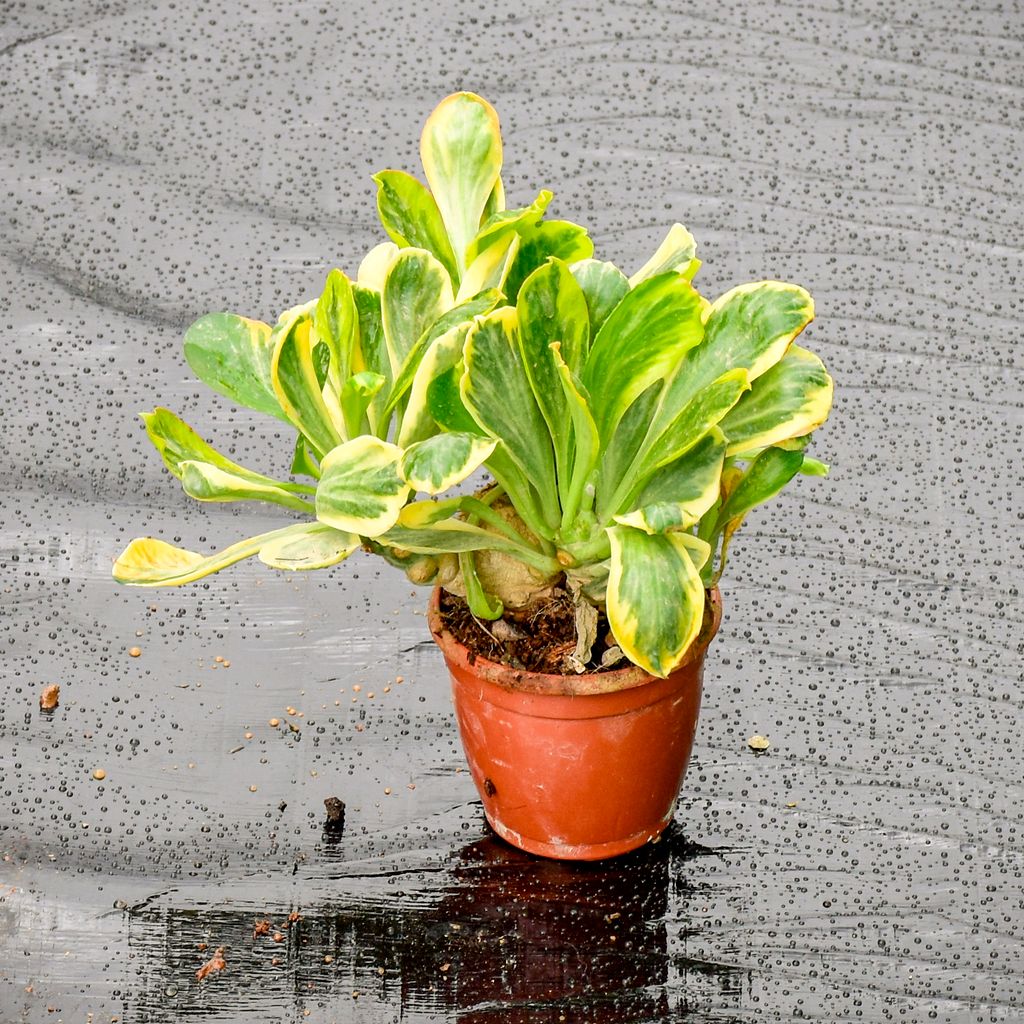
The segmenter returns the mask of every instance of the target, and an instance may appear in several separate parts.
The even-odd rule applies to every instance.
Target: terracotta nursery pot
[[[526,672],[473,655],[445,628],[440,611],[440,590],[434,592],[428,614],[429,625],[450,670],[458,725],[470,768],[490,825],[505,840],[527,852],[564,860],[596,860],[626,853],[656,838],[670,822],[691,753],[701,699],[704,655],[721,622],[721,598],[716,588],[701,631],[675,672],[665,680],[651,676],[635,666],[604,673],[572,676]]]

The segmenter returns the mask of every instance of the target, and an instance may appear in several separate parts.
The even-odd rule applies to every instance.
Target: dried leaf
[[[209,961],[199,968],[196,972],[197,981],[201,982],[214,972],[224,971],[226,967],[226,962],[223,956],[223,947],[218,947]]]
[[[40,707],[42,711],[52,711],[59,705],[60,687],[58,684],[51,684],[43,689],[39,699]]]
[[[270,920],[266,919],[261,919],[254,922],[253,937],[256,938],[268,934],[270,930],[271,924]]]

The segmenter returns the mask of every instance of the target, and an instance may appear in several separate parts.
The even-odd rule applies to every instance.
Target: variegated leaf
[[[604,262],[594,259],[585,259],[572,264],[571,270],[583,292],[588,309],[591,338],[595,337],[609,315],[630,290],[629,281],[621,271],[610,262]]]
[[[519,242],[516,256],[504,281],[503,290],[510,305],[515,303],[521,286],[528,276],[552,257],[556,257],[569,264],[592,257],[594,249],[593,243],[582,226],[567,221],[553,220],[539,222],[530,227],[522,227],[518,233]]]
[[[330,355],[328,377],[336,392],[352,373],[354,352],[359,340],[359,321],[351,284],[346,275],[338,269],[332,269],[328,275],[324,290],[316,304],[313,320],[317,339],[325,345]]]
[[[697,523],[714,504],[719,495],[721,474],[726,450],[725,437],[718,428],[713,428],[684,455],[660,469],[649,479],[636,500],[634,511],[613,517],[619,524],[634,527],[650,534],[686,529]]]
[[[706,318],[704,340],[689,352],[674,370],[652,424],[652,431],[660,434],[694,396],[727,371],[736,368],[746,368],[751,383],[781,359],[794,339],[813,318],[813,301],[805,290],[795,285],[770,281],[746,284],[731,290],[713,303]]]
[[[420,153],[428,183],[436,201],[450,240],[460,275],[465,268],[467,247],[479,230],[483,213],[498,180],[502,162],[502,144],[497,114],[492,106],[480,97],[468,92],[459,92],[448,97],[440,103],[427,120],[421,138]]]
[[[297,307],[282,316],[274,331],[276,343],[271,364],[271,379],[278,401],[290,420],[311,442],[320,453],[325,453],[341,441],[341,435],[323,398],[315,367],[312,348],[313,340],[311,309]]]
[[[200,579],[258,553],[263,546],[273,544],[284,538],[301,533],[309,524],[299,523],[243,540],[209,556],[177,547],[156,538],[138,538],[132,541],[115,561],[112,573],[114,579],[120,583],[139,586],[178,586]]]
[[[729,455],[772,445],[809,434],[824,422],[831,408],[834,384],[819,357],[793,343],[782,359],[758,378],[749,394],[745,395],[723,420],[721,426],[729,440]]]
[[[378,292],[382,291],[385,278],[391,264],[400,251],[399,247],[392,242],[383,242],[370,249],[361,261],[357,274],[357,283],[363,287]]]
[[[380,392],[386,383],[386,379],[383,375],[369,371],[363,371],[350,377],[342,387],[339,399],[345,428],[346,439],[351,439],[367,431],[367,427],[373,428],[368,422],[364,424],[364,417],[374,399]]]
[[[495,449],[496,441],[465,433],[443,433],[412,445],[404,453],[399,468],[399,473],[413,490],[435,495],[463,481],[483,463]]]
[[[533,272],[524,283],[517,298],[518,339],[522,363],[539,409],[546,423],[553,444],[559,490],[563,495],[567,491],[572,467],[572,422],[558,365],[562,360],[572,372],[578,372],[585,356],[589,340],[589,322],[584,295],[564,262],[554,259]]]
[[[210,387],[242,406],[271,415],[288,422],[288,417],[281,407],[271,382],[271,365],[274,349],[270,325],[229,313],[214,313],[202,317],[189,327],[184,340],[185,359],[197,377]]]
[[[554,195],[549,190],[541,190],[536,199],[529,206],[511,210],[502,210],[495,213],[487,219],[467,249],[466,256],[467,265],[471,265],[477,256],[500,238],[532,228],[539,222]]]
[[[414,248],[401,249],[390,265],[383,285],[381,309],[383,330],[391,368],[391,380],[396,378],[406,358],[425,331],[454,305],[451,280],[443,265],[426,250]]]
[[[516,311],[509,307],[503,307],[475,321],[468,334],[464,349],[465,370],[461,384],[461,395],[466,407],[484,431],[500,440],[505,450],[524,475],[553,506],[557,506],[553,450],[546,425],[532,391],[516,338]]]
[[[804,458],[802,451],[789,451],[779,448],[771,447],[766,449],[750,464],[728,496],[719,511],[717,519],[720,528],[730,521],[741,518],[757,506],[774,498],[799,471]]]
[[[675,223],[665,239],[646,264],[630,277],[629,284],[631,288],[650,278],[669,271],[680,273],[687,280],[692,280],[700,265],[700,261],[696,259],[696,243],[692,235],[683,225]]]
[[[498,289],[487,289],[453,308],[437,319],[419,339],[407,356],[396,378],[384,407],[385,414],[395,408],[412,385],[424,355],[435,341],[459,325],[464,325],[466,331],[474,317],[488,312],[496,306],[502,297]]]
[[[459,269],[441,215],[434,197],[418,180],[404,172],[396,170],[385,170],[372,177],[378,187],[377,206],[382,224],[393,241],[400,247],[414,247],[429,251],[444,265],[454,283],[459,280]]]
[[[311,512],[314,508],[311,502],[271,480],[263,481],[240,475],[208,463],[187,460],[180,463],[181,481],[184,492],[199,501],[226,502],[248,500],[264,501],[295,510]]]
[[[305,571],[326,568],[339,563],[360,547],[360,539],[357,535],[339,531],[321,522],[301,524],[302,529],[284,533],[263,544],[258,551],[259,560],[271,568],[294,571]]]
[[[451,375],[450,387],[445,393],[445,398],[452,392],[460,407],[459,388],[461,370],[456,370],[462,359],[464,345],[471,323],[465,322],[451,328],[429,345],[418,365],[409,392],[409,396],[397,442],[404,447],[426,438],[436,429],[429,402],[429,389],[435,380],[447,374]],[[445,416],[445,423],[451,421]]]
[[[196,432],[170,410],[159,407],[151,413],[141,414],[148,436],[172,474],[180,480],[182,473],[181,464],[186,461],[203,462],[257,483],[278,486],[287,490],[304,491],[304,485],[278,482],[264,475],[247,469],[235,463],[202,440]]]
[[[383,533],[393,526],[411,490],[397,472],[403,450],[375,437],[365,435],[353,439],[333,449],[321,462],[321,475],[316,494],[316,513],[318,520],[338,530],[373,538]]]
[[[627,407],[652,384],[669,373],[688,350],[699,343],[703,335],[697,292],[680,275],[669,273],[644,281],[627,294],[608,317],[593,342],[581,380],[588,390],[602,443],[607,444]]]
[[[456,297],[458,302],[462,302],[485,289],[502,289],[519,247],[519,236],[512,231],[495,239],[488,248],[479,253],[467,267]]]
[[[676,533],[650,535],[628,526],[613,526],[607,530],[611,545],[611,559],[607,590],[607,613],[610,626],[617,643],[630,660],[655,676],[666,677],[676,668],[699,633],[703,619],[705,591],[687,543]]]
[[[576,376],[561,357],[559,344],[555,342],[550,347],[554,369],[562,389],[569,420],[572,426],[571,473],[566,487],[560,474],[558,482],[562,506],[561,531],[571,530],[576,521],[581,508],[584,492],[597,465],[600,448],[598,430],[589,406],[589,399]],[[566,467],[570,460],[566,457]]]

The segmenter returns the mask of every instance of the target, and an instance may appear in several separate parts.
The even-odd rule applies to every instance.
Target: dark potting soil
[[[469,650],[470,654],[517,668],[540,673],[575,674],[568,661],[576,646],[577,640],[572,600],[567,590],[559,588],[554,591],[551,599],[537,610],[520,619],[480,620],[473,615],[464,599],[442,591],[440,606],[443,622],[452,635]],[[602,669],[600,662],[605,650],[615,643],[606,617],[602,611],[598,619],[597,636],[587,668],[590,673],[624,668],[628,663],[624,658]]]

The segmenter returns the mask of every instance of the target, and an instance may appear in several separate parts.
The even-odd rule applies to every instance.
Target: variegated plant
[[[319,299],[283,313],[275,327],[224,313],[201,318],[186,335],[185,355],[199,378],[238,403],[280,418],[298,429],[291,472],[313,482],[276,481],[230,462],[166,409],[145,416],[148,434],[188,494],[207,501],[262,500],[305,514],[307,518],[207,557],[148,538],[133,541],[114,565],[115,579],[139,585],[181,585],[253,554],[276,568],[311,569],[334,565],[361,545],[403,568],[416,583],[437,583],[464,597],[478,618],[527,618],[562,584],[573,593],[578,640],[570,665],[581,672],[591,659],[599,612],[604,609],[617,645],[603,652],[604,664],[624,656],[656,675],[668,675],[701,629],[707,589],[718,581],[732,536],[750,510],[777,494],[798,472],[821,475],[827,469],[803,453],[811,433],[829,414],[833,383],[816,356],[793,343],[814,314],[808,293],[794,285],[768,281],[740,286],[709,303],[691,285],[700,264],[692,235],[677,223],[652,258],[631,277],[598,260],[583,227],[542,218],[552,195],[544,190],[528,208],[504,210],[498,117],[481,98],[461,92],[444,100],[427,121],[420,148],[429,189],[399,170],[378,173],[378,211],[389,238],[364,258],[355,283],[333,270]],[[494,482],[474,494],[439,497],[482,465]]]

